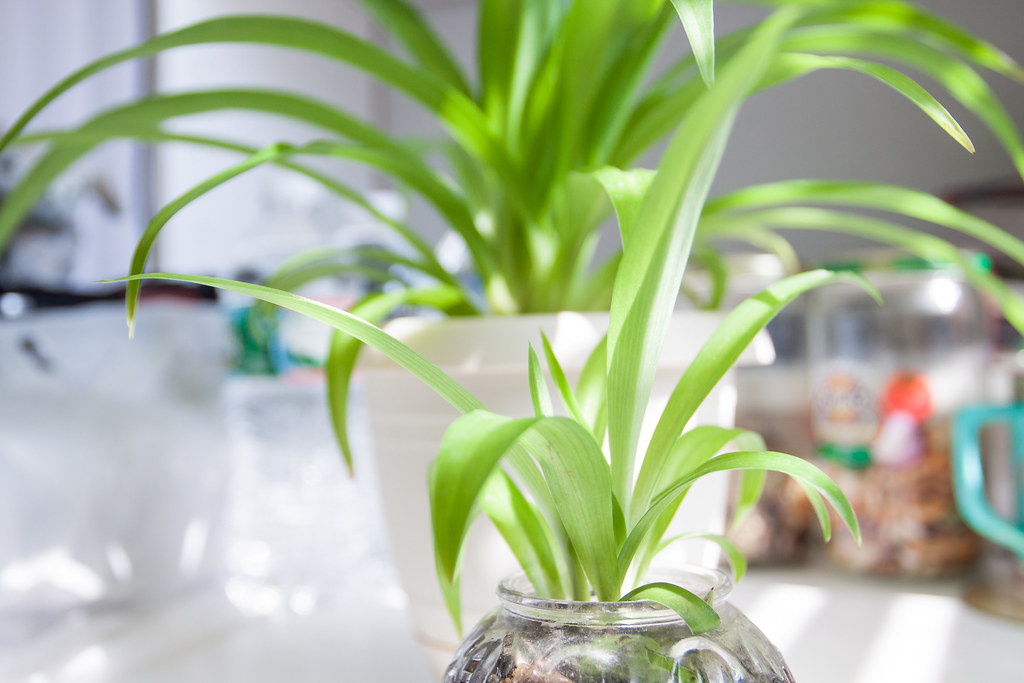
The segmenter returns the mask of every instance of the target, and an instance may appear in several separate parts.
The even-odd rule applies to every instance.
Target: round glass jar
[[[726,601],[733,584],[723,572],[690,567],[671,573],[662,573],[656,579],[672,581],[702,596],[711,595],[713,605],[723,619],[719,627],[696,636],[677,613],[655,602],[582,602],[537,598],[524,575],[505,580],[497,590],[502,605],[484,618],[465,639],[445,674],[444,683],[672,683],[684,682],[721,683],[789,683],[794,680],[780,653],[740,611]]]
[[[813,434],[823,467],[850,499],[862,528],[863,544],[858,546],[849,533],[839,532],[828,547],[833,559],[847,568],[871,574],[929,577],[953,574],[971,567],[979,556],[980,542],[959,517],[953,493],[950,452],[951,415],[964,405],[980,400],[989,346],[989,326],[981,300],[956,269],[940,264],[877,255],[855,266],[879,289],[884,303],[880,306],[857,285],[836,285],[811,293],[808,310],[808,350],[811,380]]]

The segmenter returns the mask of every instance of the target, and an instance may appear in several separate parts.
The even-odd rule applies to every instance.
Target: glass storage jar
[[[688,567],[665,577],[700,595],[711,595],[723,622],[715,629],[696,636],[674,611],[649,601],[616,603],[560,601],[536,597],[523,575],[504,581],[497,591],[502,605],[483,619],[467,636],[445,674],[444,683],[572,683],[599,681],[606,683],[672,683],[681,682],[730,683],[790,683],[794,680],[779,652],[741,612],[726,601],[732,586],[730,579],[719,571]]]
[[[848,568],[869,573],[926,577],[952,574],[971,566],[979,556],[980,541],[959,518],[953,493],[950,466],[950,420],[956,409],[981,398],[990,329],[980,297],[965,284],[962,273],[950,265],[897,256],[876,256],[848,266],[861,271],[879,290],[884,301],[880,306],[857,285],[836,285],[813,292],[808,304],[808,347],[812,401],[812,428],[818,454],[826,471],[834,478],[852,502],[861,526],[864,544],[859,548],[849,533],[841,531],[828,547],[834,559]]]

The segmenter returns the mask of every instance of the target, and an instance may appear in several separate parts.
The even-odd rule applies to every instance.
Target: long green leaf
[[[704,223],[709,236],[725,232],[741,231],[746,226],[773,225],[790,229],[843,232],[898,247],[927,260],[942,263],[956,264],[967,279],[975,288],[993,297],[1008,320],[1015,328],[1024,333],[1024,299],[1010,288],[1003,280],[988,272],[975,268],[961,249],[940,238],[914,230],[890,221],[833,210],[807,207],[787,207],[742,213],[730,219],[714,218]]]
[[[180,46],[213,43],[254,43],[299,49],[316,53],[341,61],[363,71],[408,95],[438,116],[454,139],[485,162],[502,178],[509,195],[520,210],[527,211],[519,177],[502,143],[489,129],[484,115],[468,96],[438,80],[429,73],[406,64],[381,48],[346,32],[321,23],[275,15],[271,16],[238,16],[217,18],[155,37],[135,47],[101,58],[70,75],[40,97],[0,138],[0,151],[23,130],[33,117],[60,95],[89,77],[122,62],[153,55]]]
[[[1024,242],[984,220],[954,207],[932,195],[914,189],[879,183],[851,181],[796,180],[772,183],[751,187],[710,200],[705,207],[706,215],[712,216],[723,210],[749,209],[797,203],[826,204],[882,210],[940,225],[968,235],[988,244],[1024,266]]]
[[[381,131],[326,104],[300,95],[274,91],[230,89],[156,96],[145,99],[101,113],[80,127],[70,142],[58,146],[42,157],[8,195],[0,213],[0,242],[19,222],[50,183],[76,160],[107,140],[126,137],[140,137],[144,139],[158,139],[158,125],[166,120],[193,114],[228,109],[238,109],[263,112],[295,119],[365,144],[383,148],[387,154],[400,155],[403,167],[420,168],[418,175],[427,175],[425,167]]]
[[[109,280],[109,282],[129,282],[149,279],[188,282],[217,288],[252,297],[301,314],[329,325],[356,338],[385,355],[420,379],[460,412],[470,412],[484,408],[483,404],[454,380],[416,352],[376,327],[349,313],[325,304],[294,294],[258,285],[205,276],[162,273],[148,273]]]
[[[839,3],[834,0],[733,0],[737,2],[775,6],[819,7],[808,15],[807,24],[850,24],[868,27],[874,30],[888,30],[925,40],[992,70],[1024,83],[1024,69],[1003,51],[987,42],[977,38],[953,23],[927,10],[919,5],[901,0],[847,0]]]
[[[816,467],[804,460],[791,455],[769,451],[730,453],[714,458],[704,465],[684,476],[656,497],[644,511],[643,515],[632,528],[626,541],[619,550],[619,567],[628,567],[640,545],[653,525],[670,506],[674,504],[679,495],[684,492],[697,480],[712,473],[737,470],[758,469],[780,472],[812,487],[830,503],[859,542],[860,536],[859,527],[853,510],[845,496],[835,483]]]
[[[605,371],[606,365],[607,337],[603,336],[585,362],[575,389],[575,393],[586,424],[590,425],[592,432],[599,443],[603,443],[607,427],[607,385]]]
[[[528,368],[530,391],[535,417],[553,416],[552,400],[546,383],[541,365],[537,355],[531,344],[529,349]]]
[[[396,38],[402,44],[421,66],[437,78],[466,95],[472,95],[463,72],[444,44],[436,35],[418,9],[413,5],[402,0],[358,0],[359,3],[372,13],[380,26]]]
[[[908,64],[934,78],[959,102],[986,124],[1010,155],[1019,173],[1024,177],[1024,143],[1013,120],[987,83],[973,68],[926,42],[910,37],[890,32],[879,34],[860,26],[828,25],[807,28],[792,32],[785,42],[785,48],[796,51],[823,53],[850,52],[876,56]]]
[[[715,44],[713,6],[712,0],[671,0],[683,24],[703,80],[709,87],[714,84],[715,74]]]
[[[608,561],[615,556],[610,485],[607,466],[592,436],[580,425],[565,418],[505,418],[486,411],[477,411],[455,421],[447,431],[438,457],[431,472],[431,508],[438,564],[446,581],[458,588],[458,560],[473,508],[482,488],[506,452],[530,429],[544,441],[544,447],[531,451],[540,463],[552,492],[557,512],[590,582],[601,599],[610,600],[616,596],[620,582],[615,563]]]
[[[691,472],[708,461],[720,452],[731,442],[738,441],[743,435],[745,430],[711,425],[702,425],[683,433],[673,446],[657,486],[658,493],[687,473]],[[639,576],[645,575],[649,566],[660,550],[661,540],[672,522],[685,495],[684,491],[673,504],[667,506],[660,518],[653,523],[640,551],[636,571]]]
[[[844,280],[857,281],[873,291],[863,278],[852,273],[836,273],[818,270],[793,276],[769,287],[759,294],[744,301],[733,310],[715,331],[686,370],[674,389],[656,426],[635,485],[633,515],[643,514],[657,490],[673,444],[705,398],[762,328],[786,305],[800,294],[828,283]]]
[[[432,247],[407,225],[383,213],[360,192],[326,175],[297,162],[283,158],[271,161],[276,165],[306,176],[340,197],[354,204],[382,223],[391,227],[423,260],[422,264],[404,261],[400,255],[395,254],[395,260],[454,286],[459,286],[458,281],[440,265],[435,256]],[[239,153],[248,156],[258,154],[260,150],[247,145],[216,138],[170,133],[155,127],[133,125],[131,129],[119,128],[118,137],[150,143],[183,143]],[[41,142],[53,142],[58,147],[83,145],[90,148],[111,140],[111,131],[105,129],[94,131],[79,129],[74,131],[43,132],[24,136],[15,140],[14,144],[33,144]],[[48,181],[43,179],[40,184],[44,187]],[[32,193],[22,188],[18,192]]]
[[[704,540],[716,544],[724,553],[732,568],[735,581],[740,581],[746,573],[747,567],[747,561],[741,550],[728,538],[719,534],[696,532],[690,532],[673,536],[662,541],[657,548],[657,552],[661,552],[671,545],[681,541],[698,540]]]
[[[645,26],[641,25],[626,42],[620,54],[613,60],[610,74],[602,79],[603,85],[595,95],[586,139],[587,165],[596,166],[610,163],[614,151],[626,131],[636,100],[645,89],[649,74],[675,21],[671,8],[665,3],[659,14]]]
[[[463,225],[460,233],[467,241],[470,252],[489,262],[488,251],[471,225],[471,220],[465,213],[465,207],[427,172],[416,172],[415,167],[406,165],[401,157],[396,158],[376,150],[322,141],[315,141],[301,147],[279,144],[273,145],[216,175],[209,178],[172,201],[157,213],[147,226],[139,240],[131,264],[131,275],[143,272],[154,242],[165,225],[179,212],[198,198],[257,166],[276,160],[302,154],[326,155],[372,162],[379,166],[387,166],[397,173],[414,173],[410,178],[419,183],[425,194],[432,196],[445,213],[455,219],[453,225]],[[126,299],[130,327],[133,319],[139,291],[139,283],[130,281]],[[494,271],[489,267],[484,265],[482,272]]]
[[[362,344],[357,338],[337,330],[332,335],[325,366],[326,388],[329,411],[335,438],[350,474],[354,466],[348,428],[348,411],[351,380]],[[384,320],[400,306],[410,304],[429,307],[442,311],[451,311],[466,304],[462,291],[449,287],[403,289],[392,292],[370,295],[353,306],[350,312],[361,319],[375,324]]]
[[[62,94],[88,78],[120,63],[154,55],[176,47],[212,43],[256,43],[298,49],[317,53],[346,62],[376,76],[421,100],[439,102],[445,96],[437,92],[437,84],[431,77],[402,63],[386,51],[350,34],[322,23],[282,16],[235,16],[217,18],[154,37],[136,46],[104,57],[84,66],[55,85],[34,102],[0,138],[0,152],[7,146],[42,109]]]
[[[608,340],[609,411],[609,436],[615,497],[629,510],[636,446],[657,358],[660,353],[674,301],[677,296],[702,205],[724,150],[724,145],[739,102],[759,80],[766,62],[770,61],[783,30],[796,16],[785,12],[766,22],[756,38],[723,69],[717,84],[700,99],[677,134],[671,140],[656,177],[644,199],[637,218],[637,234],[630,248],[625,250],[614,286]]]
[[[480,499],[481,507],[495,525],[504,538],[538,594],[556,599],[563,599],[567,597],[557,560],[556,543],[553,533],[536,506],[529,502],[508,475],[499,469],[494,477],[490,479]]]
[[[570,385],[545,333],[542,330],[541,335],[542,343],[549,374],[553,380],[565,407],[571,417],[579,424],[588,424],[582,412]]]
[[[624,170],[613,167],[602,167],[591,172],[592,177],[600,183],[612,201],[617,217],[623,248],[628,249],[644,199],[655,177],[655,171],[648,169],[634,169]]]
[[[535,424],[536,418],[509,419],[484,410],[478,410],[463,416],[454,421],[445,432],[438,455],[431,468],[429,479],[430,509],[436,558],[443,589],[458,591],[460,559],[472,518],[473,509],[486,483],[494,473],[504,455],[526,430]],[[461,614],[454,610],[451,616],[461,632]],[[446,599],[449,605],[456,601],[450,596]]]
[[[344,311],[294,294],[256,285],[211,277],[181,274],[149,273],[110,280],[126,282],[149,279],[174,280],[213,287],[245,295],[301,314],[329,325],[356,338],[380,352],[417,377],[460,412],[466,413],[484,408],[481,402],[442,371],[418,354],[374,326]],[[520,449],[513,449],[509,461],[516,473],[527,486],[537,502],[545,511],[554,511],[554,505],[540,472],[527,454]]]
[[[545,441],[544,448],[528,448],[540,464],[550,488],[555,507],[573,548],[598,599],[604,601],[615,600],[622,582],[615,559],[617,545],[614,532],[613,499],[609,469],[599,445],[586,427],[570,419],[556,417],[537,420],[532,429]]]
[[[714,629],[721,623],[721,618],[709,603],[682,587],[669,583],[659,582],[644,585],[637,588],[622,597],[622,601],[633,601],[650,600],[666,606],[676,612],[686,623],[694,634],[698,635]]]
[[[963,147],[972,153],[976,150],[973,144],[958,122],[951,115],[932,95],[910,78],[893,68],[865,60],[844,57],[789,53],[779,57],[784,63],[781,68],[808,73],[824,68],[847,70],[865,74],[881,82],[901,94],[917,106]]]

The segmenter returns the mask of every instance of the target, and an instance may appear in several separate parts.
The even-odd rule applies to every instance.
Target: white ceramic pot
[[[399,576],[408,598],[416,636],[423,645],[438,680],[460,643],[437,585],[429,517],[426,468],[437,453],[444,431],[458,413],[424,384],[380,354],[368,349],[360,364],[360,376],[365,393],[388,534]],[[443,369],[493,411],[510,416],[533,415],[527,379],[528,342],[541,349],[540,330],[544,329],[571,383],[576,380],[590,352],[607,330],[608,314],[561,313],[510,317],[432,319],[403,317],[384,328]],[[488,522],[480,522],[471,531],[463,565],[462,592],[465,626],[473,624],[496,604],[494,588],[518,567],[497,531]],[[681,373],[722,319],[722,314],[686,311],[673,316],[652,394],[648,423],[641,438],[646,439]],[[689,494],[678,517],[678,529],[720,530],[724,524],[727,477],[710,477]],[[712,393],[695,416],[693,424],[732,425],[735,406],[735,386],[731,371]],[[677,544],[672,562],[715,562],[717,550],[709,557],[703,544]],[[741,363],[768,363],[774,358],[770,341],[762,334],[741,359]]]

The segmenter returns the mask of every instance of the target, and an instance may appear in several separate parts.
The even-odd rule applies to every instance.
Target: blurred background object
[[[109,608],[149,608],[192,589],[209,588],[220,572],[221,510],[226,465],[220,392],[227,338],[216,305],[198,300],[194,291],[179,292],[146,302],[143,325],[133,343],[125,336],[121,302],[82,303],[72,307],[43,308],[31,301],[17,317],[0,320],[0,520],[0,651],[15,646],[49,625]]]
[[[980,552],[980,541],[960,520],[953,497],[950,452],[950,420],[958,408],[982,399],[992,328],[979,296],[965,284],[965,275],[952,263],[928,262],[887,251],[835,265],[862,273],[878,288],[884,304],[845,285],[809,296],[808,347],[813,431],[818,457],[851,500],[861,525],[863,545],[843,533],[828,547],[834,559],[852,570],[888,575],[941,576],[970,569]],[[990,268],[988,261],[980,258],[974,267]]]

